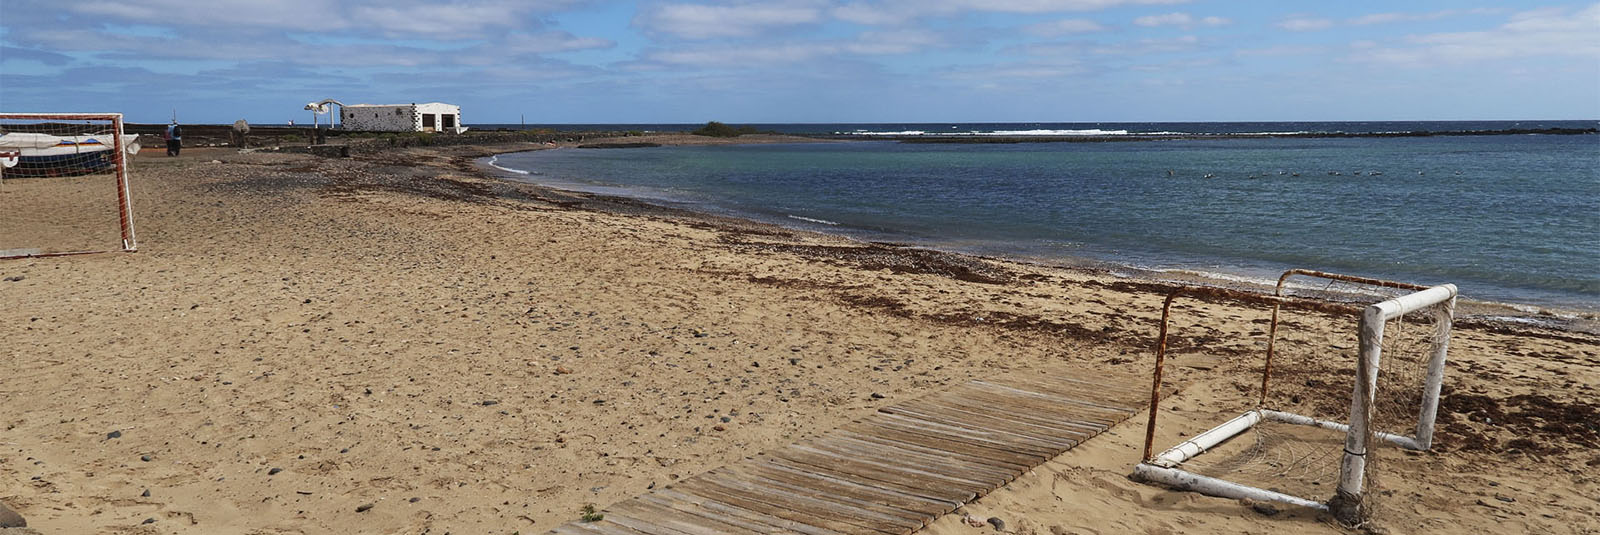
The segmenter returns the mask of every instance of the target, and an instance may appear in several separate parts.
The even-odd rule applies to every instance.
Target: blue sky
[[[305,102],[331,97],[347,103],[449,102],[462,105],[465,123],[557,123],[658,122],[841,122],[1600,119],[1600,3],[1491,1],[1331,2],[1124,0],[459,1],[381,0],[79,0],[72,2],[6,0],[0,4],[0,111],[121,111],[137,122],[164,121],[174,108],[184,122],[308,122]]]

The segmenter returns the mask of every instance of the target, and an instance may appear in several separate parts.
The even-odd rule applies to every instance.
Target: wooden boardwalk
[[[727,533],[876,534],[909,534],[1133,415],[1148,400],[1149,392],[1134,380],[1084,380],[1037,377],[970,382],[933,395],[883,408],[867,417],[820,436],[718,468],[608,507],[601,521],[568,523],[551,532],[564,535],[694,535]]]

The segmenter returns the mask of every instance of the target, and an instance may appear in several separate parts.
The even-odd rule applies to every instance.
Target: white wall
[[[445,116],[452,116],[454,134],[463,132],[467,129],[461,126],[459,106],[440,103],[426,103],[388,106],[357,105],[341,108],[343,128],[347,130],[364,131],[445,131]],[[424,116],[431,116],[432,120],[425,126]]]

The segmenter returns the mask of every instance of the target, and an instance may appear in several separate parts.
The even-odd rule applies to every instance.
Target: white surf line
[[[528,175],[528,171],[518,170],[514,170],[514,168],[502,167],[495,162],[499,162],[499,154],[491,155],[490,160],[490,167],[497,168],[502,171],[510,171],[510,173],[517,173],[517,175]]]
[[[806,217],[789,214],[786,214],[787,217],[798,220],[832,226],[838,226],[839,223],[821,219],[810,218]]]

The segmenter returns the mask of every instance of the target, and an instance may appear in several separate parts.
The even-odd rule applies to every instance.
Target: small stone
[[[1280,513],[1282,511],[1273,505],[1268,503],[1257,502],[1251,505],[1251,509],[1260,514],[1267,516],[1274,516]]]
[[[274,468],[269,469],[268,473],[266,474],[270,476],[275,475],[283,471],[282,470],[281,468],[274,467]]]
[[[716,431],[725,431],[726,427],[722,425],[718,424],[720,425],[714,425],[712,429]]]
[[[555,374],[562,375],[574,373],[571,369],[564,366],[558,366],[555,370]]]
[[[27,522],[20,514],[12,510],[4,504],[0,502],[0,528],[23,528],[27,527]]]
[[[724,416],[720,418],[720,422],[721,421],[725,423],[731,422],[731,418],[726,416]]]
[[[607,402],[603,399],[597,399],[592,402],[595,405],[603,405]]]
[[[151,496],[150,489],[146,489],[141,493],[140,497],[149,497]]]
[[[152,459],[152,457],[148,455],[141,455],[140,460],[144,462],[150,462]]]
[[[873,399],[883,399],[886,397],[885,396],[879,393],[874,392],[870,394],[870,398]]]
[[[407,501],[410,503],[416,503],[420,501],[422,499],[419,497],[412,497]]]
[[[24,280],[27,277],[20,275],[16,275],[18,276],[14,276],[6,277],[4,280],[8,282],[16,282]]]
[[[153,518],[148,518],[141,522],[141,524],[152,524],[156,522],[156,519],[152,517]]]
[[[499,404],[499,400],[483,400],[481,403],[482,406],[490,406],[494,405]]]
[[[107,440],[119,438],[123,435],[120,431],[112,431],[107,434],[106,437]]]
[[[1005,522],[1001,519],[997,517],[990,517],[985,521],[990,525],[997,531],[1005,531]]]
[[[369,503],[355,507],[355,512],[359,513],[363,513],[373,508],[375,504]]]
[[[1495,497],[1498,501],[1509,503],[1513,503],[1517,500],[1511,497],[1497,494]]]

